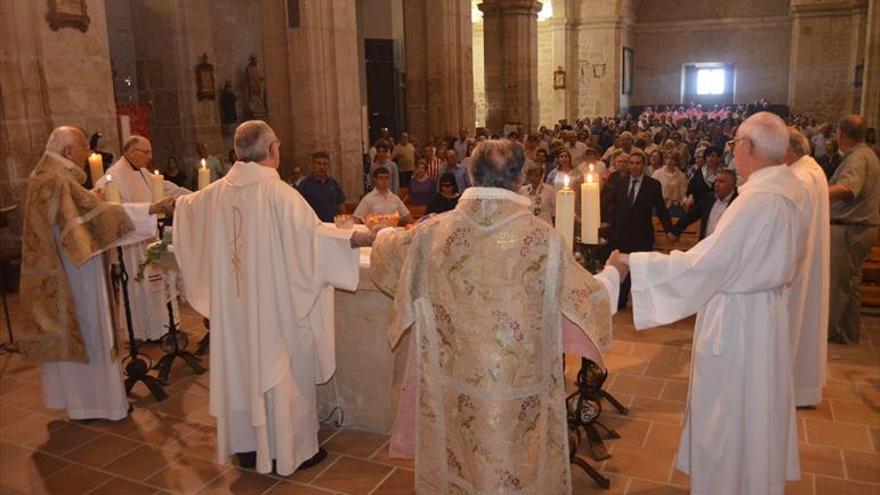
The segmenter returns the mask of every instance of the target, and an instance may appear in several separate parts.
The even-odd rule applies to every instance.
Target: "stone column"
[[[842,115],[859,111],[858,101],[861,95],[853,86],[855,65],[862,63],[865,37],[864,22],[867,0],[853,0],[849,2],[829,3],[818,0],[792,0],[791,11],[793,20],[792,31],[789,91],[789,105],[795,113],[802,113],[835,122]]]
[[[161,168],[168,154],[175,154],[190,177],[194,174],[198,161],[196,143],[206,143],[209,152],[225,161],[227,157],[220,126],[218,103],[220,83],[215,80],[215,99],[198,99],[195,68],[203,55],[208,55],[208,62],[216,62],[211,17],[204,14],[211,10],[210,0],[165,0],[146,2],[130,2],[133,35],[134,39],[139,100],[152,105],[150,129],[155,151],[154,163]]]
[[[475,120],[471,4],[469,0],[404,0],[404,25],[406,68],[406,94],[407,128],[422,143],[431,135],[456,135],[461,126],[473,131]]]
[[[263,43],[269,84],[267,100],[271,102],[269,120],[282,142],[282,175],[286,175],[293,164],[310,167],[312,153],[321,150],[329,152],[331,159],[331,173],[343,188],[348,202],[357,202],[363,193],[360,92],[357,39],[356,4],[348,0],[299,0],[299,28],[288,27],[287,2],[283,0],[261,0]]]
[[[586,116],[593,117],[619,114],[622,106],[629,106],[621,94],[622,78],[622,50],[633,22],[634,15],[630,3],[617,0],[595,0],[588,2],[583,2],[570,14],[572,51],[571,60],[569,99],[569,113],[581,117]]]
[[[861,108],[860,112],[867,120],[869,126],[880,127],[880,1],[869,2],[867,25],[867,38],[865,44],[865,56]]]
[[[519,123],[525,133],[537,128],[538,123],[537,16],[543,4],[532,0],[484,0],[478,7],[484,14],[485,79],[487,108],[487,127],[494,132],[501,132],[505,124]]]
[[[0,115],[0,208],[16,204],[20,206],[12,223],[12,233],[0,240],[1,246],[12,247],[19,244],[21,228],[20,222],[28,175],[44,151],[47,138],[52,129],[61,125],[77,125],[85,129],[88,134],[98,131],[103,132],[107,150],[118,154],[118,140],[104,0],[88,1],[89,24],[86,32],[69,26],[53,31],[46,21],[48,2],[0,2]]]

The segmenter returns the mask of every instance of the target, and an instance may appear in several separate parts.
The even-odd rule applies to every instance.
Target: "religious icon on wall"
[[[199,101],[207,99],[214,100],[215,98],[215,86],[213,65],[209,63],[207,54],[202,54],[201,61],[196,67],[197,97]]]
[[[559,89],[565,89],[566,85],[566,73],[564,69],[559,65],[557,69],[554,73],[554,90]]]
[[[259,70],[256,55],[252,54],[249,59],[249,63],[246,69],[245,73],[247,89],[247,113],[249,117],[264,117],[268,114],[263,84],[264,78]]]
[[[623,61],[622,66],[623,70],[622,77],[622,94],[627,95],[632,95],[633,87],[633,49],[625,47],[623,49]]]
[[[77,28],[83,32],[87,32],[90,22],[90,18],[87,13],[87,4],[86,0],[48,0],[48,11],[46,19],[51,29],[56,31],[63,27],[73,27]]]

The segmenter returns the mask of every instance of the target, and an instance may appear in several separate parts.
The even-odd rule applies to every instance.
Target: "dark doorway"
[[[386,128],[393,136],[397,136],[402,129],[403,123],[399,117],[401,108],[400,103],[402,95],[398,95],[403,74],[395,68],[394,45],[394,40],[388,39],[364,39],[364,50],[366,61],[367,97],[370,145],[378,139],[381,129]]]

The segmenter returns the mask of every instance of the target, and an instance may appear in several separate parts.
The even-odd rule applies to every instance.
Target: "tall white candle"
[[[112,175],[108,174],[106,177],[106,182],[104,188],[104,197],[107,202],[116,203],[122,203],[121,196],[120,185],[112,180]]]
[[[104,175],[103,164],[103,160],[101,155],[97,153],[92,153],[88,159],[91,180],[93,185],[97,183],[100,178]]]
[[[155,203],[161,201],[164,197],[164,177],[157,169],[151,177],[151,184],[152,202]]]
[[[585,244],[598,244],[598,232],[600,224],[600,191],[598,178],[593,170],[593,165],[591,164],[584,183],[581,186],[581,242]]]
[[[575,193],[569,186],[569,178],[566,174],[564,178],[564,184],[562,189],[556,193],[556,210],[555,225],[558,232],[563,236],[566,247],[570,252],[573,248],[575,205]]]
[[[201,159],[201,165],[198,171],[198,190],[200,191],[207,187],[211,183],[210,176],[210,170],[207,168],[205,159]]]

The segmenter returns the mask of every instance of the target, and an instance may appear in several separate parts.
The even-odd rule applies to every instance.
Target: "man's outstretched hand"
[[[608,259],[607,263],[614,267],[618,271],[621,281],[628,275],[629,269],[629,258],[628,254],[624,254],[619,252],[618,250],[614,250],[610,255]]]

